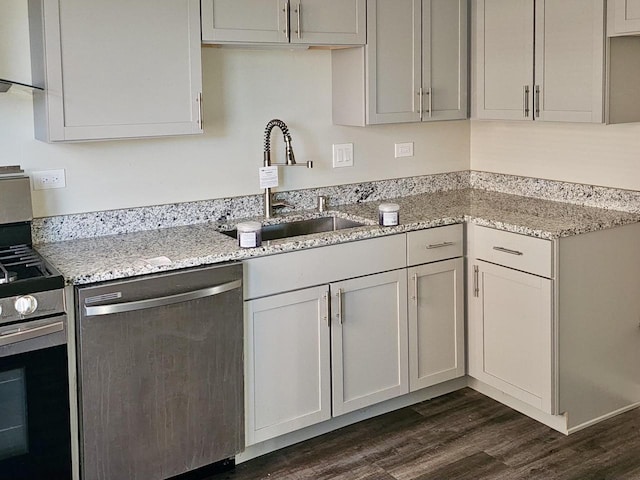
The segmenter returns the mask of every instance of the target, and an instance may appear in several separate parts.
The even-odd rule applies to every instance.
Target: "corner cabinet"
[[[275,43],[311,45],[362,45],[366,43],[366,0],[202,0],[202,43]]]
[[[361,126],[375,124],[461,119],[467,118],[467,0],[369,0],[367,4],[367,48],[332,51],[333,124]]]
[[[121,0],[98,0],[89,2],[80,0],[29,0],[29,9],[34,82],[46,90],[34,93],[35,134],[37,139],[49,142],[61,142],[192,134],[202,133],[201,94],[202,90],[200,24],[200,2],[196,0],[139,0],[132,2]]]
[[[470,240],[474,255],[469,261],[469,349],[470,353],[469,370],[470,375],[548,414],[556,414],[555,342],[552,267],[552,241],[481,227],[470,226]]]
[[[474,0],[476,62],[475,111],[477,118],[484,119],[559,121],[602,123],[604,119],[604,0]]]

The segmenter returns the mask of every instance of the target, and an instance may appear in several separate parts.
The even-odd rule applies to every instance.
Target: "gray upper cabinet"
[[[602,123],[604,107],[604,0],[476,0],[475,18],[476,74],[476,116],[481,119],[534,120]]]
[[[467,118],[467,0],[369,0],[367,4],[367,48],[332,51],[333,97],[333,123],[346,125],[359,125],[459,119]]]
[[[362,45],[366,43],[366,0],[202,0],[202,42],[207,43],[284,43],[318,45]]]
[[[201,103],[200,6],[198,0],[96,0],[89,2],[81,0],[29,0],[29,8],[34,82],[44,87],[46,92],[34,94],[35,135],[38,140],[57,142],[190,134],[202,133]]]
[[[608,28],[607,32],[609,36],[640,34],[640,0],[608,0],[607,8]]]

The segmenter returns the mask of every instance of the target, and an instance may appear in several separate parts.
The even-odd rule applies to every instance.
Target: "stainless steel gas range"
[[[31,227],[32,216],[30,180],[19,167],[0,167],[0,403],[3,409],[0,419],[0,480],[17,480],[41,478],[62,479],[71,478],[71,460],[68,367],[67,356],[67,318],[65,313],[63,277],[32,248]]]

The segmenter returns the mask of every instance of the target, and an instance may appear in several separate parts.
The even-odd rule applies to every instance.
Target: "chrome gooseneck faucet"
[[[284,166],[303,166],[309,168],[313,168],[313,162],[309,161],[304,164],[300,164],[296,163],[291,142],[291,137],[287,126],[282,120],[274,119],[267,123],[265,130],[264,147],[264,167],[275,165]],[[285,163],[271,163],[271,139],[270,141],[271,133],[274,127],[278,127],[283,133],[285,145]],[[286,205],[282,203],[273,203],[271,196],[271,188],[265,188],[264,199],[264,214],[265,218],[271,218],[273,214],[272,211],[274,207],[281,207]]]

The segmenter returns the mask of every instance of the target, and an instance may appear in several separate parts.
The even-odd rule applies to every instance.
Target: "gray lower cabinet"
[[[366,0],[202,0],[202,43],[281,43],[323,45],[362,45],[366,43]]]
[[[251,445],[331,418],[330,354],[328,310],[329,290],[326,285],[266,297],[245,302],[245,319],[246,383],[245,392],[246,414],[246,444]]]
[[[481,119],[526,120],[603,123],[604,116],[604,0],[474,0],[476,81],[475,86],[475,115]]]
[[[407,357],[408,353],[407,310],[407,286],[405,269],[388,272],[334,283],[330,285],[332,297],[331,312],[332,321],[331,332],[333,415],[337,416],[408,393],[409,389]]]
[[[369,0],[367,4],[367,48],[332,51],[333,123],[345,125],[359,125],[462,119],[468,116],[467,95],[467,0]]]
[[[34,92],[35,135],[37,139],[50,142],[62,142],[202,133],[201,96],[202,91],[200,25],[200,2],[196,0],[98,0],[89,2],[80,0],[29,0],[33,77],[34,84],[45,88],[44,92]]]
[[[464,295],[464,258],[455,258],[409,268],[407,272],[409,287],[408,316],[409,322],[409,354],[410,390],[414,391],[465,375]]]

